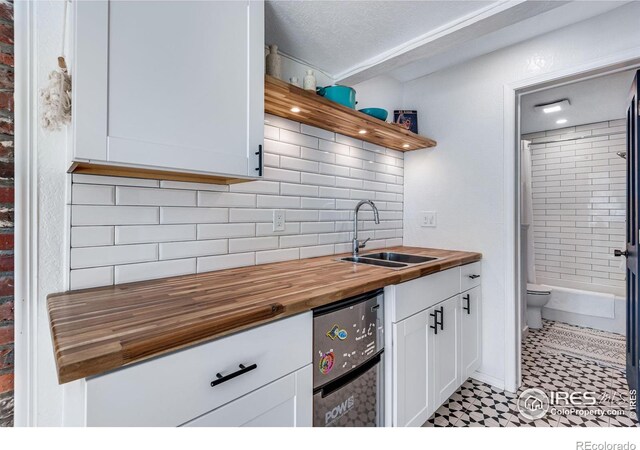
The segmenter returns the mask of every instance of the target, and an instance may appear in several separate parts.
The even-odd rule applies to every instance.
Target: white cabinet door
[[[312,375],[311,364],[301,369],[213,411],[187,423],[183,426],[192,427],[236,427],[240,426],[251,427],[307,427],[312,425]]]
[[[429,367],[429,327],[433,320],[426,310],[407,318],[393,325],[393,340],[394,344],[393,353],[393,426],[422,426],[428,419],[430,414]]]
[[[461,355],[462,362],[461,366],[462,374],[462,382],[469,378],[479,367],[481,360],[481,319],[482,315],[481,310],[481,288],[478,286],[460,295],[461,305],[460,304],[461,317],[461,332],[462,336],[461,341],[462,348]]]
[[[264,89],[264,5],[262,1],[75,1],[74,70],[74,161],[86,161],[111,165],[247,177],[258,177],[258,151],[263,139]]]
[[[430,341],[432,357],[429,362],[429,369],[433,372],[432,381],[433,403],[432,407],[434,411],[448,399],[456,390],[460,384],[460,296],[457,295],[433,307],[428,311],[437,321],[436,329],[430,330],[433,337]]]

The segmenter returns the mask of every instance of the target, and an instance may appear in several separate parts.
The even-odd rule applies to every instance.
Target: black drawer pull
[[[468,313],[466,314],[470,314],[470,294],[465,294],[467,295],[463,296],[463,300],[466,300],[466,306],[463,306],[463,310],[464,310]]]
[[[441,306],[439,311],[440,313],[440,327],[441,331],[443,331],[444,315],[444,308],[445,307]]]
[[[434,313],[433,313],[429,315],[434,318],[434,325],[430,325],[430,328],[434,330],[434,334],[438,335],[438,327],[439,323],[437,317],[438,310],[435,310]]]
[[[476,279],[480,277],[480,275],[476,274],[467,275],[470,277],[468,278],[475,279]]]
[[[258,176],[262,177],[263,171],[263,147],[264,146],[260,145],[258,147],[258,151],[255,153],[258,157],[258,166],[255,170],[258,172]]]
[[[227,381],[253,370],[257,368],[257,364],[253,364],[245,367],[243,364],[239,364],[239,370],[236,371],[228,375],[223,376],[219,373],[216,374],[217,379],[212,381],[211,382],[211,387],[213,387]]]

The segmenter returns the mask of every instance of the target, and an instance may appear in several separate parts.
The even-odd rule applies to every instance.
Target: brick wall
[[[624,248],[625,236],[626,162],[615,153],[625,150],[625,120],[614,120],[526,135],[522,137],[532,141],[532,184],[534,215],[534,233],[537,281],[542,284],[622,294],[624,290],[625,269],[620,266],[623,259],[612,257],[613,249]]]
[[[76,289],[216,270],[233,267],[333,254],[351,251],[353,209],[360,199],[373,199],[380,212],[380,224],[374,224],[372,211],[366,206],[360,213],[359,239],[371,238],[368,249],[402,244],[403,220],[403,153],[277,117],[267,115],[265,122],[264,180],[225,186],[191,183],[78,175],[73,176],[71,220],[71,288]],[[274,232],[272,222],[275,209],[285,210],[286,230]]]
[[[13,3],[9,1],[0,1],[0,426],[13,426],[13,377],[14,343],[13,248],[14,184],[14,138],[14,112],[13,89],[14,78],[13,49]]]

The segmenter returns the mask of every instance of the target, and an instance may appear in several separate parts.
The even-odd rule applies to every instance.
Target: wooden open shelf
[[[271,114],[362,140],[385,147],[400,151],[408,151],[437,146],[436,141],[416,134],[400,127],[380,120],[326,99],[313,92],[307,91],[267,75],[265,79],[265,111]],[[292,107],[300,108],[300,112],[291,112]],[[366,134],[360,134],[360,130],[367,130]]]

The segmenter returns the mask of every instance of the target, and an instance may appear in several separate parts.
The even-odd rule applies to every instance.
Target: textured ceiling
[[[496,2],[469,1],[294,1],[279,0],[266,2],[266,43],[277,44],[284,53],[299,58],[312,65],[333,74],[345,72],[362,62],[413,39],[482,9]]]
[[[598,122],[626,117],[627,99],[635,71],[631,70],[549,89],[523,96],[521,102],[521,128],[523,134]],[[564,110],[559,112],[548,114],[535,110],[534,105],[547,103],[564,98],[568,98],[572,104]],[[566,124],[558,124],[554,123],[561,118],[568,119]]]

